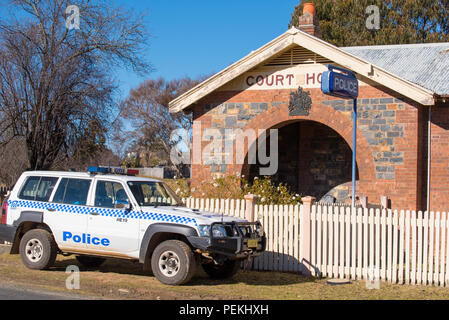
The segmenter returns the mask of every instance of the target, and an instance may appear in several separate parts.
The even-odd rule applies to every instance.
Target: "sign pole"
[[[322,93],[344,99],[353,99],[353,111],[352,115],[353,119],[352,165],[352,189],[351,210],[351,214],[355,214],[355,200],[356,178],[356,171],[357,167],[356,160],[357,134],[357,99],[359,95],[358,84],[358,80],[355,73],[349,70],[339,67],[334,66],[327,64],[328,71],[323,72],[322,76],[321,87]]]
[[[345,99],[353,99],[353,124],[352,169],[352,189],[351,212],[354,213],[355,209],[356,174],[357,166],[356,160],[357,134],[357,99],[359,94],[357,77],[352,71],[331,65],[325,65],[328,67],[328,71],[323,72],[321,84],[321,89],[323,93],[329,95]]]
[[[353,109],[353,145],[352,166],[352,213],[354,213],[355,209],[355,199],[356,177],[356,165],[357,133],[357,98],[352,101],[354,102]]]

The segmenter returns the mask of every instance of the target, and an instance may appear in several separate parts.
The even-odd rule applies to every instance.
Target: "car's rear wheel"
[[[53,238],[52,234],[45,230],[41,229],[35,229],[27,232],[22,238],[20,242],[20,249],[19,249],[22,261],[27,268],[39,270],[47,269],[54,265],[57,254],[57,246]]]
[[[177,240],[169,240],[163,242],[157,246],[152,255],[151,262],[152,271],[158,280],[163,283],[169,285],[179,285],[187,283],[193,276],[196,270],[196,259],[190,247],[184,242]]]
[[[76,256],[77,261],[82,265],[85,267],[92,268],[96,268],[100,266],[104,263],[106,259],[97,257],[85,256],[81,256],[83,255],[79,256]]]
[[[233,277],[240,269],[240,266],[241,260],[234,260],[226,259],[223,264],[215,264],[214,262],[210,262],[205,264],[202,264],[203,269],[211,278],[216,279],[225,279]]]

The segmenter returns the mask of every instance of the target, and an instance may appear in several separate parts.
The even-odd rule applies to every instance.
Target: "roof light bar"
[[[88,172],[91,173],[109,173],[108,168],[102,167],[88,167]]]
[[[88,167],[88,172],[91,174],[106,174],[108,173],[122,175],[137,175],[139,174],[139,170],[135,169],[125,169],[118,167]]]
[[[111,169],[111,171],[109,172],[116,174],[122,174],[122,175],[126,174],[125,171],[125,169],[121,168],[114,167],[109,169]]]
[[[139,170],[133,169],[127,169],[127,173],[125,174],[130,175],[137,175],[139,174]]]

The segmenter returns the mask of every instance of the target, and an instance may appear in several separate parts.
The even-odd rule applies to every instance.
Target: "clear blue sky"
[[[273,39],[286,31],[293,11],[299,0],[231,0],[224,1],[205,0],[188,1],[184,0],[110,0],[120,6],[148,12],[148,29],[150,33],[150,46],[147,56],[155,71],[148,76],[155,79],[160,76],[170,79],[186,76],[195,77],[217,72]],[[119,74],[121,91],[124,99],[131,88],[135,88],[143,79],[132,73],[120,70]]]

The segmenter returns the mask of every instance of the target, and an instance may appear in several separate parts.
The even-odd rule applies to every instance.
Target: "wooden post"
[[[368,197],[366,196],[360,196],[360,202],[363,209],[368,208]]]
[[[246,195],[244,197],[246,203],[245,214],[245,219],[250,222],[254,222],[256,221],[258,217],[255,217],[255,206],[257,205],[258,197],[258,196],[250,194]]]
[[[310,250],[311,244],[310,240],[311,228],[311,214],[312,206],[316,200],[316,198],[309,196],[302,198],[303,205],[303,209],[301,213],[300,220],[300,247],[301,253],[300,270],[303,275],[311,276],[311,254]]]
[[[387,196],[381,196],[381,205],[382,209],[389,209],[389,200]]]

